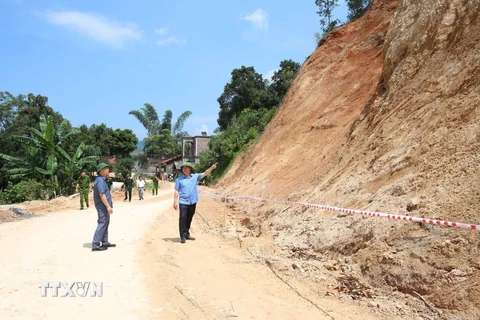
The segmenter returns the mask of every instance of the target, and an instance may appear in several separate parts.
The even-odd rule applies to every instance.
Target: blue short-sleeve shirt
[[[185,204],[189,205],[197,203],[199,199],[198,193],[197,184],[201,179],[202,174],[191,174],[188,178],[184,175],[182,175],[176,180],[174,188],[176,190],[179,192],[179,204]]]
[[[100,194],[104,193],[110,206],[113,208],[113,205],[110,190],[107,185],[106,180],[103,176],[99,176],[95,179],[94,184],[94,191],[93,193],[95,206],[97,209],[106,211],[107,209],[105,205],[103,203],[101,199]]]

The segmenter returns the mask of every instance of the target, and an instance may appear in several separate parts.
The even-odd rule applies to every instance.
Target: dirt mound
[[[361,19],[335,30],[324,44],[308,58],[285,98],[279,111],[259,140],[237,161],[219,185],[224,194],[310,202],[341,207],[480,224],[479,184],[480,132],[478,107],[480,100],[480,25],[478,21],[480,10],[478,1],[427,0],[422,2],[379,0],[373,2],[368,11]],[[480,271],[478,231],[417,224],[328,212],[292,205],[246,201],[234,203],[241,213],[241,219],[250,226],[250,235],[258,235],[258,230],[269,230],[275,238],[276,244],[289,250],[290,255],[308,261],[347,261],[352,274],[356,274],[378,291],[397,290],[409,296],[430,300],[432,312],[443,309],[454,319],[473,319],[480,314]]]
[[[17,207],[12,206],[11,208],[0,208],[0,223],[11,222],[30,218],[36,216],[32,214],[27,212]]]
[[[79,209],[80,205],[79,194],[75,194],[68,197],[63,196],[47,201],[42,200],[28,201],[19,204],[5,205],[0,206],[0,223],[16,221],[41,215],[45,214],[62,212],[68,210],[72,210]],[[112,190],[112,199],[117,202],[123,200],[124,194],[121,190]],[[92,209],[94,206],[92,193],[90,193],[89,199]],[[132,193],[136,196],[136,190]]]

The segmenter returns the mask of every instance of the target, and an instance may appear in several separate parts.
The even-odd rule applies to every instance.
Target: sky
[[[199,135],[205,130],[210,136],[217,127],[219,107],[217,99],[223,92],[224,87],[231,79],[231,71],[242,66],[252,67],[266,79],[270,79],[282,60],[291,59],[301,64],[316,48],[315,33],[321,30],[315,0],[244,0],[240,1],[218,0],[192,1],[170,0],[0,0],[0,28],[1,46],[0,91],[7,91],[15,95],[32,93],[49,97],[49,105],[75,126],[106,123],[107,127],[132,130],[140,140],[146,137],[146,130],[128,111],[141,109],[145,103],[153,104],[161,119],[166,110],[172,110],[174,122],[182,112],[189,110],[193,113],[182,128],[192,136]],[[345,21],[346,12],[345,1],[341,0],[334,15]]]

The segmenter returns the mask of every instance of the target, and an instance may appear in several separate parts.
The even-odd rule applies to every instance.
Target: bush
[[[44,199],[51,193],[42,183],[37,182],[34,180],[25,180],[13,185],[10,181],[7,188],[0,192],[0,204],[7,204],[20,203],[20,202]]]

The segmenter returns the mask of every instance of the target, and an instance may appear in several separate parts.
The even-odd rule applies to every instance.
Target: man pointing
[[[197,185],[198,181],[210,174],[216,167],[216,163],[204,172],[200,174],[193,173],[193,168],[192,164],[188,162],[184,162],[181,167],[181,168],[183,174],[176,180],[174,188],[175,189],[174,196],[174,202],[173,207],[175,210],[179,210],[179,228],[181,243],[185,243],[185,240],[195,240],[195,238],[191,236],[189,231],[193,217],[195,213],[196,205],[199,199]]]

